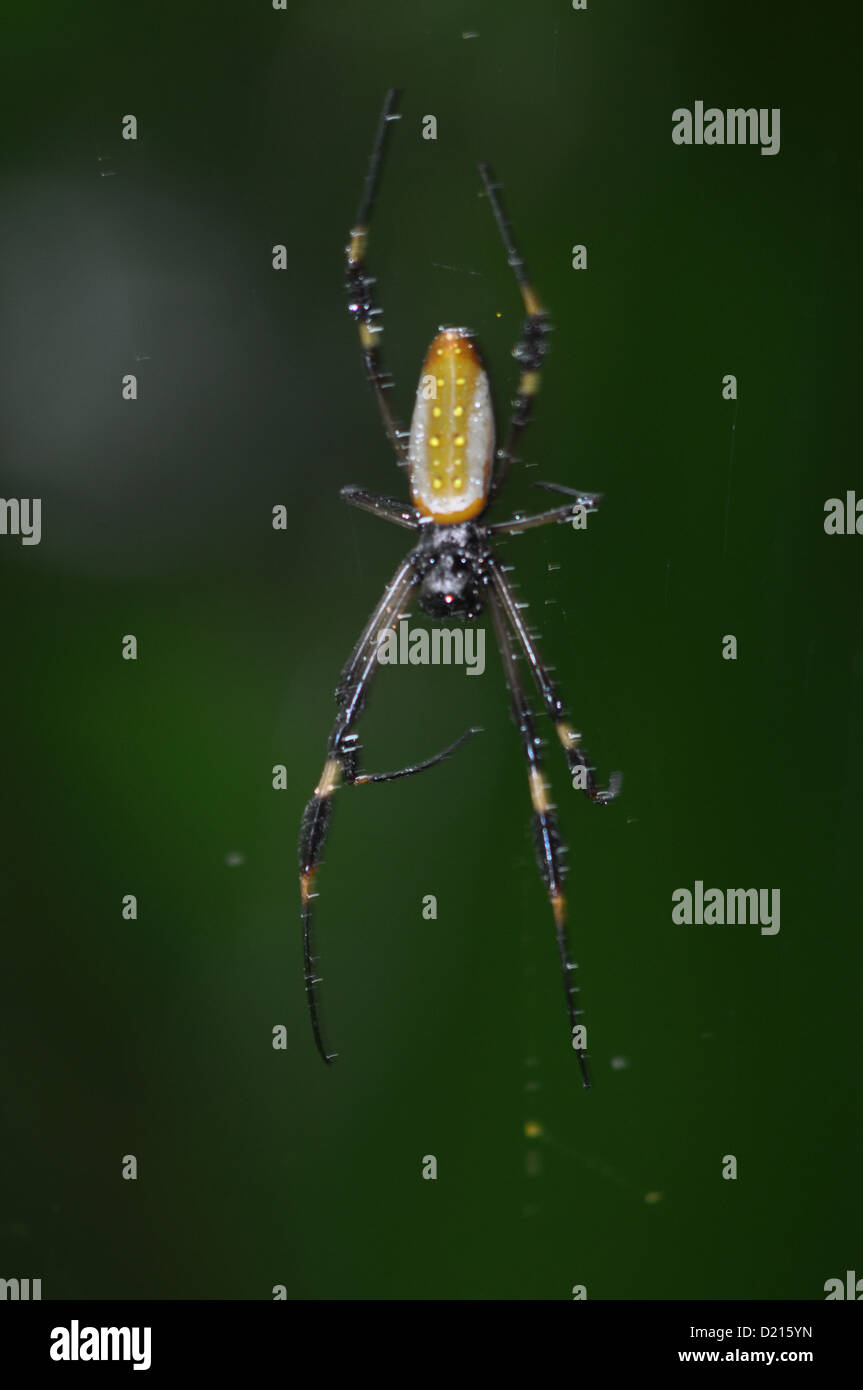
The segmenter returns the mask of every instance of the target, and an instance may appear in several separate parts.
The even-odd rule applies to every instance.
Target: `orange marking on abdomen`
[[[441,330],[432,342],[424,362],[411,423],[409,455],[412,502],[422,514],[444,525],[472,519],[486,507],[494,448],[494,422],[487,376],[470,335],[466,329]]]

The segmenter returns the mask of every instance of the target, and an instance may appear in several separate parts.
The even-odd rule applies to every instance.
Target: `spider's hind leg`
[[[583,746],[581,735],[572,725],[564,702],[541,655],[536,640],[525,622],[519,605],[502,567],[496,560],[491,565],[492,589],[530,666],[535,683],[562,747],[573,782],[593,802],[600,805],[609,804],[618,794],[622,784],[622,775],[618,772],[612,773],[607,788],[601,788],[595,777],[595,770]]]
[[[336,694],[338,712],[328,745],[327,756],[320,778],[302,816],[298,849],[305,980],[312,1029],[317,1048],[324,1062],[331,1063],[337,1055],[326,1048],[322,1032],[318,994],[321,977],[317,972],[313,944],[314,926],[312,904],[316,895],[315,886],[332,817],[334,793],[342,785],[363,785],[394,780],[421,772],[441,762],[478,730],[470,729],[445,750],[428,759],[393,772],[366,775],[359,772],[359,746],[355,726],[362,712],[369,687],[378,664],[378,632],[394,624],[411,589],[418,580],[410,560],[402,564],[374,611],[341,675]]]
[[[510,696],[512,717],[520,736],[528,773],[529,788],[533,812],[532,825],[537,864],[548,896],[553,915],[573,1048],[576,1052],[585,1090],[591,1086],[586,1050],[582,1044],[582,1010],[578,1004],[579,991],[574,978],[577,967],[570,959],[566,927],[566,900],[564,888],[563,848],[554,809],[550,801],[539,754],[539,744],[531,710],[517,670],[509,634],[499,601],[492,590],[489,597],[489,604]]]
[[[412,563],[405,561],[392,579],[366,625],[341,675],[336,694],[338,712],[328,745],[327,756],[321,776],[302,816],[298,848],[305,979],[312,1028],[318,1051],[325,1062],[332,1062],[336,1055],[327,1050],[322,1035],[318,997],[320,978],[315,969],[312,902],[315,896],[315,885],[332,816],[332,796],[343,780],[355,780],[357,771],[356,738],[352,730],[362,711],[367,693],[377,666],[377,632],[395,622],[416,578]]]

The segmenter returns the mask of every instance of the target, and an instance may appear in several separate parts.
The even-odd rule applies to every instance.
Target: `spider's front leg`
[[[374,278],[369,272],[366,260],[372,212],[376,196],[390,124],[399,118],[395,112],[400,92],[392,88],[386,95],[357,214],[346,249],[346,286],[349,312],[357,324],[365,374],[377,401],[384,429],[400,464],[407,466],[405,437],[388,399],[388,392],[391,382],[381,363],[381,340],[383,336],[382,310],[377,301]]]
[[[406,529],[417,531],[421,524],[421,515],[417,508],[396,498],[374,494],[363,488],[350,485],[340,489],[340,497],[349,504],[368,513],[389,521]]]
[[[487,528],[489,535],[516,535],[535,528],[572,519],[577,509],[581,509],[585,513],[595,513],[603,495],[543,482],[535,482],[532,486],[566,494],[573,499],[570,503],[533,515],[517,514],[508,520],[491,524]]]
[[[327,756],[320,779],[303,813],[298,846],[305,978],[313,1035],[319,1052],[325,1063],[333,1062],[337,1054],[328,1052],[322,1036],[317,988],[321,981],[314,968],[312,900],[316,897],[315,884],[332,818],[333,796],[340,785],[364,785],[395,780],[430,768],[448,756],[478,729],[470,729],[444,751],[424,761],[393,772],[374,774],[359,774],[359,747],[355,727],[364,706],[367,693],[378,664],[378,632],[394,626],[409,594],[418,579],[411,560],[407,560],[400,567],[374,611],[342,672],[336,694],[338,712],[328,745]]]
[[[501,492],[513,460],[515,448],[531,416],[535,397],[539,389],[542,369],[547,347],[547,340],[552,327],[550,317],[542,307],[530,281],[524,261],[518,249],[502,203],[499,186],[495,183],[489,165],[479,164],[479,170],[507,257],[507,261],[514,273],[527,315],[512,354],[520,366],[519,378],[505,441],[498,450],[496,470],[489,498],[490,502],[495,500]]]

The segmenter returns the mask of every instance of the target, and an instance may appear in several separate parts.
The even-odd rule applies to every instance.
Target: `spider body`
[[[513,353],[521,371],[504,444],[495,452],[495,432],[488,378],[472,334],[465,328],[440,328],[423,362],[409,433],[399,429],[387,396],[389,382],[380,365],[381,313],[365,262],[371,213],[389,124],[395,118],[396,91],[386,97],[356,222],[346,248],[348,309],[357,324],[366,373],[397,461],[408,474],[411,502],[373,495],[358,486],[341,489],[350,504],[415,533],[416,543],[389,582],[342,672],[336,691],[337,714],[321,776],[302,817],[299,846],[300,884],[306,986],[315,1043],[326,1063],[335,1060],[323,1042],[318,1005],[318,977],[312,946],[312,901],[337,789],[386,782],[421,772],[441,762],[477,730],[470,730],[443,752],[420,763],[388,773],[361,774],[356,728],[377,666],[377,634],[395,625],[412,595],[430,618],[473,621],[488,609],[494,629],[527,772],[536,860],[552,912],[572,1040],[586,1088],[590,1085],[585,1036],[567,941],[562,841],[541,762],[541,743],[516,661],[516,648],[526,663],[564,753],[573,786],[579,786],[593,803],[603,805],[615,798],[621,781],[616,773],[602,790],[540,651],[496,549],[496,538],[571,519],[575,508],[595,512],[600,495],[544,482],[535,485],[567,496],[568,502],[540,513],[487,523],[483,516],[499,494],[537,392],[550,323],[531,286],[487,166],[480,165],[481,176],[527,315]]]
[[[420,514],[444,525],[471,520],[487,507],[494,449],[494,421],[488,380],[474,341],[467,328],[441,329],[431,344],[423,366],[412,417],[408,449],[411,497]]]
[[[422,527],[419,543],[411,554],[415,572],[418,578],[417,601],[422,610],[435,619],[459,618],[470,622],[480,615],[485,605],[484,591],[489,579],[488,564],[491,553],[482,528],[470,521],[445,524],[435,523]]]

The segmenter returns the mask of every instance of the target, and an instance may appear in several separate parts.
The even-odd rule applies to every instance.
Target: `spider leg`
[[[589,500],[593,500],[597,505],[604,495],[600,493],[590,493],[561,484],[544,481],[533,481],[532,486],[548,491],[562,494],[570,497],[579,503],[585,503]]]
[[[411,559],[406,559],[402,564],[385,591],[379,603],[368,620],[349,658],[340,674],[336,692],[336,700],[340,707],[345,694],[355,682],[367,652],[368,643],[375,644],[378,632],[384,627],[391,627],[394,619],[398,614],[398,606],[387,620],[386,615],[390,606],[389,598],[392,591],[399,587],[404,599],[416,581]]]
[[[319,1053],[325,1062],[332,1062],[336,1055],[328,1052],[322,1036],[316,987],[322,982],[314,969],[312,903],[315,881],[332,817],[332,795],[343,779],[350,781],[355,777],[357,756],[352,730],[363,708],[365,697],[377,665],[377,631],[393,625],[416,579],[411,564],[405,560],[390,582],[365,627],[341,675],[336,692],[337,716],[328,744],[327,757],[320,779],[303,813],[298,847],[305,978],[313,1034]]]
[[[383,157],[390,123],[399,118],[395,111],[400,92],[392,88],[385,97],[357,215],[346,250],[348,310],[357,324],[366,376],[376,398],[386,434],[400,464],[407,467],[405,434],[398,424],[386,395],[392,380],[383,370],[379,345],[383,334],[382,311],[375,297],[375,279],[369,274],[365,261],[371,215],[378,186]]]
[[[472,727],[445,749],[436,755],[417,764],[393,772],[374,774],[359,774],[354,777],[352,785],[364,785],[370,783],[383,783],[409,776],[428,769],[446,759],[471,737],[478,733],[483,732],[482,728]]]
[[[607,789],[599,788],[594,776],[594,769],[581,745],[581,736],[570,723],[564,703],[539,652],[536,642],[525,623],[511,587],[498,561],[493,558],[490,564],[493,590],[530,665],[537,688],[563,748],[570,773],[581,772],[581,788],[590,800],[598,804],[606,804],[615,798],[622,784],[621,773],[613,773]]]
[[[518,514],[509,520],[490,524],[486,528],[490,534],[502,534],[511,535],[551,523],[567,520],[573,516],[575,507],[583,507],[586,512],[592,513],[597,511],[603,494],[586,492],[546,483],[536,483],[533,485],[549,490],[562,492],[572,497],[573,501],[566,506],[561,506],[536,515],[523,517]]]
[[[364,488],[348,486],[340,489],[340,497],[351,505],[408,529],[417,530],[420,525],[420,512],[410,504],[391,497],[372,494]]]
[[[497,467],[489,497],[489,503],[498,495],[506,479],[517,443],[531,415],[534,397],[539,389],[542,365],[547,348],[547,339],[552,327],[549,315],[543,310],[529,280],[524,262],[518,250],[500,198],[499,186],[495,184],[489,165],[481,163],[478,167],[507,256],[508,263],[514,271],[527,315],[512,354],[521,367],[520,376],[505,443],[497,452]]]
[[[577,1045],[576,1030],[583,1012],[577,1005],[578,988],[573,978],[576,967],[570,958],[566,928],[566,900],[563,887],[563,848],[553,807],[550,802],[539,755],[539,740],[536,733],[531,710],[518,673],[505,618],[496,594],[492,590],[489,604],[510,696],[512,717],[520,736],[528,773],[529,788],[533,812],[532,822],[537,864],[552,908],[572,1041],[578,1060],[584,1088],[590,1088],[591,1083],[585,1050]]]
[[[360,785],[390,781],[426,770],[442,761],[480,729],[470,729],[444,751],[422,762],[391,773],[363,774],[358,773],[359,745],[354,728],[363,710],[367,693],[378,664],[377,632],[394,624],[417,577],[407,560],[400,567],[374,611],[341,675],[336,693],[338,712],[328,745],[327,756],[320,779],[303,813],[298,848],[305,979],[312,1030],[318,1051],[325,1062],[331,1063],[337,1054],[327,1051],[321,1027],[318,990],[321,980],[315,969],[312,902],[316,895],[314,887],[332,817],[333,795],[340,785]]]

